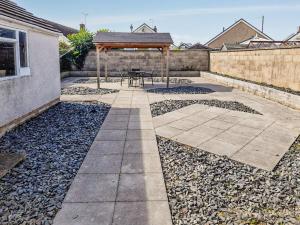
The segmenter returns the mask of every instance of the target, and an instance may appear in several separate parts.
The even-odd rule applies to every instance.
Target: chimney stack
[[[158,30],[156,26],[154,26],[153,30],[157,33]]]
[[[80,30],[86,30],[85,24],[81,23],[83,24],[80,24]]]
[[[130,28],[131,32],[133,32],[133,28],[134,28],[132,24],[131,24]]]
[[[300,25],[298,28],[298,33],[300,33]]]

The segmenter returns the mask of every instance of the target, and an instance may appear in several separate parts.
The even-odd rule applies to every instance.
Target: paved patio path
[[[62,209],[57,215],[54,221],[54,225],[157,225],[172,225],[166,190],[164,181],[150,109],[148,97],[146,93],[141,91],[122,91],[122,90],[112,98],[113,103],[110,111],[82,165],[69,190],[65,198]]]
[[[198,104],[195,104],[154,118],[154,123],[156,134],[196,148],[220,155],[225,155],[234,160],[259,168],[271,171],[277,164],[298,136],[300,131],[300,125],[299,121],[281,121],[267,116],[229,110],[221,108],[207,106]]]

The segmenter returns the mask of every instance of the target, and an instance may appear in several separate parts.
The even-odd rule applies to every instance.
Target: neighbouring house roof
[[[143,27],[148,29],[149,30],[153,33],[157,33],[156,32],[152,27],[151,28],[148,24],[144,23],[141,25],[133,31],[133,33],[137,33],[139,30],[143,28]]]
[[[290,35],[285,39],[283,40],[286,41],[300,41],[300,26],[298,30],[296,33]]]
[[[38,17],[34,16],[34,15],[23,8],[17,5],[16,3],[9,0],[0,0],[0,16],[3,16],[16,20],[29,24],[48,30],[59,33],[61,32],[57,29],[47,21]]]
[[[187,49],[191,47],[193,45],[190,43],[183,43],[183,42],[179,44],[178,48],[181,49]]]
[[[210,48],[209,47],[199,43],[197,43],[188,48],[191,49],[212,49]]]
[[[206,43],[205,45],[208,46],[215,42],[219,39],[225,38],[227,40],[220,44],[226,43],[233,44],[238,43],[245,39],[249,38],[255,34],[256,34],[261,37],[269,40],[273,40],[273,39],[243,19],[240,19],[232,25],[217,35]],[[228,36],[229,32],[235,32],[229,38]],[[245,29],[246,27],[249,32],[245,32],[241,29]],[[251,35],[250,37],[250,33],[252,33]]]
[[[136,33],[116,32],[98,32],[94,38],[93,42],[96,43],[161,43],[171,45],[173,42],[172,38],[170,34],[171,33]]]
[[[272,42],[272,40],[260,37],[256,34],[256,35],[250,38],[239,43],[241,45],[249,45],[251,41],[252,42]]]
[[[243,49],[248,48],[239,44],[226,44],[224,43],[220,50],[222,51],[233,50],[239,49]]]
[[[79,30],[66,26],[65,26],[61,24],[59,24],[55,22],[49,21],[47,20],[48,23],[52,25],[52,26],[58,30],[66,37],[71,34],[75,34],[79,32]]]

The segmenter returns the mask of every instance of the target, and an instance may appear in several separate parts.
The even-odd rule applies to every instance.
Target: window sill
[[[0,77],[0,82],[5,81],[18,79],[31,76],[31,74],[27,74],[25,75],[17,75],[4,77]]]

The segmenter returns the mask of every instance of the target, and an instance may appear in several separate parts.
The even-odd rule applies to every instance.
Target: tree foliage
[[[81,29],[78,33],[74,34],[68,35],[68,39],[70,40],[71,45],[73,48],[72,52],[71,53],[72,62],[78,69],[82,69],[83,68],[85,59],[90,49],[94,48],[93,39],[93,33],[83,29]]]

